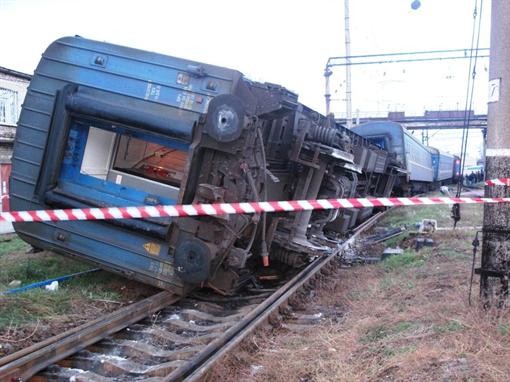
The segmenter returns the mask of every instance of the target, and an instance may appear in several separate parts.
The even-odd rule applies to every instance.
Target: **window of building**
[[[17,121],[18,117],[18,93],[13,90],[2,88],[0,88],[0,123],[11,125],[15,125]]]

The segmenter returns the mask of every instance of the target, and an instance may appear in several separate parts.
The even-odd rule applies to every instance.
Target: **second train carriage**
[[[353,127],[353,131],[368,139],[373,144],[396,155],[397,160],[401,162],[405,170],[398,179],[395,192],[401,194],[414,194],[428,191],[441,184],[447,184],[455,182],[460,175],[460,160],[458,156],[445,153],[435,148],[424,145],[399,123],[388,121],[370,122]]]
[[[439,185],[444,184],[454,183],[460,174],[460,159],[458,156],[446,153],[438,149],[432,147],[428,147],[431,154],[432,164],[434,172],[434,182],[438,183]]]
[[[337,126],[329,119],[300,104],[295,94],[277,85],[252,82],[234,70],[76,37],[58,39],[46,49],[33,77],[22,110],[15,139],[11,183],[12,210],[21,210],[81,207],[174,204],[327,198],[375,195],[388,197],[400,169],[396,158],[353,132]],[[16,223],[16,232],[32,245],[88,260],[104,268],[181,294],[198,285],[206,285],[222,293],[230,293],[253,277],[251,272],[274,261],[298,267],[312,257],[333,251],[338,243],[338,235],[352,227],[362,214],[357,210],[292,213],[124,220]]]
[[[434,180],[434,174],[431,155],[427,148],[422,144],[400,124],[395,122],[371,122],[353,127],[353,131],[368,139],[369,141],[383,149],[387,150],[396,154],[397,159],[402,162],[406,171],[405,175],[400,177],[398,186],[403,193],[415,193],[427,191],[430,185]]]

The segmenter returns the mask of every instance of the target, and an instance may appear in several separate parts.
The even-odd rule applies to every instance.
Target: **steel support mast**
[[[486,179],[505,177],[510,177],[510,0],[493,0],[491,15],[491,44],[490,57],[488,118],[486,158]],[[494,205],[487,204],[484,206],[482,255],[481,268],[476,270],[480,275],[480,293],[485,306],[509,307],[508,298],[508,281],[510,273],[510,204],[503,203]],[[506,197],[510,195],[510,188],[505,186],[485,187],[485,197]]]

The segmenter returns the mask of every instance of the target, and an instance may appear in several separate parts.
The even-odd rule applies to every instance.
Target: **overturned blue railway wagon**
[[[400,169],[395,157],[354,133],[337,126],[334,122],[297,102],[297,95],[277,85],[251,82],[234,70],[75,37],[66,37],[51,44],[44,53],[31,81],[19,121],[12,160],[11,208],[21,210],[100,206],[120,206],[302,199],[375,195],[389,196]],[[271,262],[300,266],[312,257],[333,251],[339,243],[339,237],[359,220],[359,213],[341,211],[184,218],[150,218],[126,220],[37,223],[17,223],[14,228],[22,238],[35,246],[82,258],[109,270],[182,294],[197,286],[206,285],[228,295],[251,280],[256,269]]]

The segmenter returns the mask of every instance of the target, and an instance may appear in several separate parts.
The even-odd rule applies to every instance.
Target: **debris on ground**
[[[45,286],[45,290],[51,291],[53,292],[58,290],[59,285],[58,281],[53,281],[50,284],[46,285]]]
[[[368,244],[375,244],[380,243],[387,240],[391,238],[393,238],[401,234],[405,231],[407,230],[406,226],[400,226],[402,227],[391,228],[378,233],[369,237],[365,238],[365,243]]]
[[[449,197],[451,196],[450,189],[449,187],[445,186],[441,186],[440,189],[441,194],[445,195]]]
[[[424,247],[429,246],[433,246],[434,244],[434,240],[430,238],[426,238],[420,237],[421,238],[416,238],[415,245],[415,250],[417,251]]]
[[[397,246],[398,247],[394,248],[389,247],[384,250],[381,256],[381,260],[384,260],[392,256],[398,255],[402,255],[404,252],[405,251],[401,248]]]
[[[433,219],[423,219],[420,224],[419,227],[418,232],[421,233],[432,233],[436,231],[437,229],[438,223],[437,225],[437,220]]]

